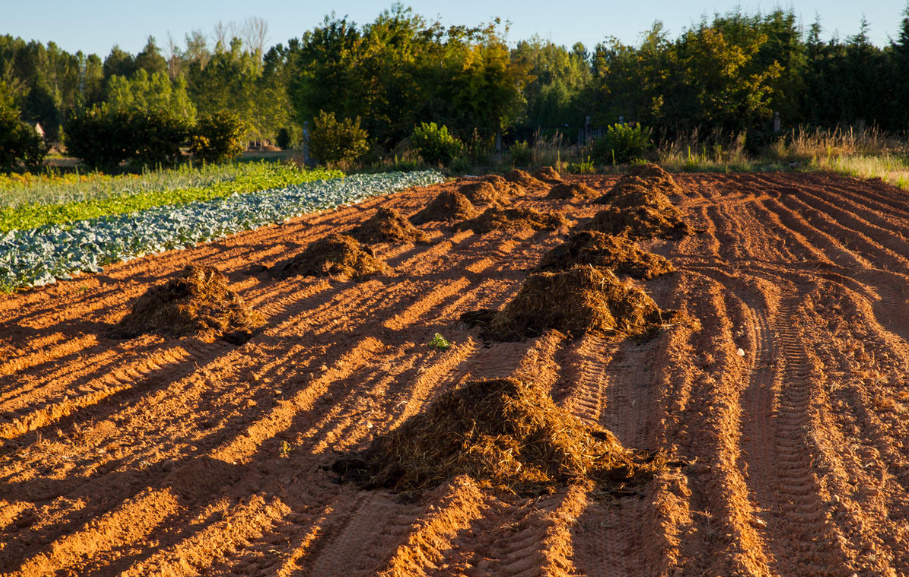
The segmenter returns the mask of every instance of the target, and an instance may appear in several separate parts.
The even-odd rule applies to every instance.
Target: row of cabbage
[[[100,272],[105,265],[170,250],[190,247],[202,242],[218,239],[234,233],[284,221],[306,213],[358,202],[369,197],[441,182],[443,176],[435,171],[350,176],[343,178],[310,182],[285,188],[251,192],[213,200],[154,208],[131,214],[88,219],[64,226],[50,225],[24,230],[12,230],[0,237],[0,289],[10,290],[21,287],[42,286],[81,272]]]

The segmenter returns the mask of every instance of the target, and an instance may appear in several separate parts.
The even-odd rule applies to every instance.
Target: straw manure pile
[[[551,166],[547,166],[541,168],[534,172],[532,176],[538,180],[552,184],[556,184],[562,181],[560,174]]]
[[[665,466],[661,457],[623,447],[611,432],[599,426],[586,424],[569,412],[558,407],[541,384],[513,379],[472,381],[459,389],[440,395],[423,413],[413,416],[396,429],[377,437],[366,450],[340,458],[331,468],[345,481],[351,481],[364,488],[389,488],[400,491],[417,491],[432,488],[458,475],[468,475],[482,484],[516,492],[552,492],[569,483],[595,481],[607,487],[620,488],[625,484],[644,482]]]
[[[671,211],[662,211],[646,206],[634,208],[618,208],[610,206],[596,214],[592,220],[585,226],[585,230],[598,231],[610,235],[624,235],[633,239],[647,239],[651,238],[678,239],[696,232],[688,223],[683,220],[678,210],[673,207]]]
[[[502,208],[495,206],[489,208],[477,217],[457,223],[454,227],[455,230],[471,230],[477,234],[485,234],[495,230],[512,231],[525,229],[542,230],[554,230],[570,222],[559,212],[542,212],[527,208]]]
[[[468,219],[476,216],[478,211],[468,198],[458,191],[444,191],[439,194],[425,207],[410,218],[411,222],[416,225],[422,224],[433,221],[447,221]]]
[[[523,187],[530,187],[532,188],[544,186],[544,183],[529,174],[525,171],[518,169],[514,169],[505,174],[505,180],[515,183]]]
[[[460,186],[458,190],[463,195],[475,206],[493,204],[500,200],[500,196],[493,184],[485,180],[469,182]]]
[[[558,183],[553,186],[545,198],[553,200],[564,200],[577,199],[588,200],[597,196],[597,191],[583,183]]]
[[[654,188],[667,195],[681,194],[683,190],[674,180],[670,174],[657,164],[651,163],[633,167],[628,174],[629,177],[635,177],[643,179],[650,183],[651,188]]]
[[[428,243],[428,235],[415,227],[397,211],[390,208],[383,207],[378,209],[374,215],[357,227],[350,231],[350,237],[367,244],[386,243]]]
[[[153,286],[136,300],[130,311],[111,331],[111,336],[131,338],[146,333],[160,333],[178,336],[191,335],[221,337],[238,344],[252,336],[252,332],[264,324],[263,317],[250,309],[236,293],[228,288],[227,278],[215,268],[210,266],[188,266],[175,276],[162,285]]]
[[[505,341],[516,341],[539,336],[549,329],[556,329],[575,337],[590,333],[606,336],[644,336],[659,330],[670,315],[665,315],[645,292],[621,281],[611,271],[602,271],[590,266],[580,266],[561,272],[541,272],[529,276],[514,299],[499,311],[484,310],[466,313],[460,319],[468,325],[481,325],[484,338]]]
[[[349,278],[359,278],[375,274],[390,272],[390,268],[383,262],[376,258],[371,248],[362,244],[348,235],[333,233],[308,245],[302,252],[290,259],[276,264],[271,270],[271,274],[274,278],[283,279],[295,276],[345,276]]]
[[[491,184],[498,193],[514,197],[526,194],[526,190],[520,184],[513,182],[507,180],[501,176],[492,174],[481,177],[482,180]]]
[[[676,270],[668,260],[661,256],[641,250],[636,243],[625,237],[608,235],[598,231],[582,231],[573,234],[564,242],[545,253],[537,267],[538,270],[566,270],[578,265],[588,265],[611,270],[618,274],[626,274],[635,278],[647,280]]]

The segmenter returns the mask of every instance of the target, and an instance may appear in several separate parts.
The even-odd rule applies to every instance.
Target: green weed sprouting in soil
[[[452,345],[449,341],[444,338],[440,333],[435,333],[434,338],[430,341],[429,346],[438,350],[446,351],[450,349]]]

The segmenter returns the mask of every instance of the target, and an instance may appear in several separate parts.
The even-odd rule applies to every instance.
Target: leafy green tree
[[[240,155],[244,149],[246,141],[247,124],[238,114],[228,111],[220,111],[201,118],[194,129],[191,141],[191,152],[195,158],[208,163],[221,163],[226,162]]]
[[[185,80],[179,78],[173,83],[164,71],[156,72],[150,76],[144,69],[139,69],[132,78],[113,76],[109,79],[107,100],[104,106],[106,110],[113,112],[125,111],[136,112],[152,111],[186,119],[190,124],[195,120],[196,110],[187,92]]]
[[[526,106],[523,117],[518,122],[532,131],[541,128],[557,128],[567,124],[575,130],[584,124],[587,89],[591,81],[591,70],[586,49],[582,44],[578,44],[570,51],[564,47],[534,37],[527,41],[519,42],[511,55],[512,60],[525,63],[528,71],[528,80],[523,91]]]
[[[909,99],[909,5],[903,13],[898,36],[891,41],[890,56],[891,85],[895,91],[891,100],[892,108],[890,114],[891,120],[890,127],[897,130],[909,130],[909,106],[905,106]]]
[[[309,142],[310,151],[320,162],[327,165],[340,164],[350,164],[364,155],[368,150],[368,135],[365,129],[360,128],[360,118],[338,120],[333,112],[320,111],[314,120],[314,126],[310,133]]]
[[[40,167],[47,150],[43,140],[32,127],[20,121],[19,113],[14,104],[11,92],[3,81],[0,81],[0,171],[9,172],[15,170],[22,163],[29,170],[34,170]]]
[[[410,136],[410,142],[412,147],[417,150],[424,162],[431,164],[441,164],[446,165],[458,155],[462,148],[461,142],[454,136],[450,134],[444,125],[440,127],[433,123],[422,123],[415,128]]]
[[[129,78],[133,76],[137,69],[135,58],[131,54],[120,49],[116,44],[104,61],[103,68],[104,79],[108,79],[114,76]]]
[[[168,69],[167,60],[162,56],[161,52],[156,43],[154,36],[149,36],[146,45],[141,52],[137,54],[134,60],[135,67],[139,70],[144,70],[149,76],[153,76],[157,73],[165,73]]]

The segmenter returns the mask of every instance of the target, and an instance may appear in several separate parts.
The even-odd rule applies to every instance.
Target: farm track
[[[0,298],[0,575],[440,575],[494,576],[566,575],[615,576],[690,575],[909,575],[909,238],[909,204],[901,191],[885,185],[819,174],[676,175],[685,193],[671,199],[703,233],[676,241],[649,241],[643,246],[670,259],[680,272],[639,284],[664,308],[681,311],[673,325],[647,343],[587,337],[571,340],[556,331],[520,343],[485,343],[457,320],[465,310],[500,307],[513,296],[541,255],[569,232],[453,233],[441,225],[424,226],[432,245],[379,245],[376,251],[395,271],[360,282],[303,277],[274,282],[251,265],[271,265],[331,231],[349,229],[383,205],[411,215],[448,184],[413,190],[234,236],[219,242],[111,266],[104,273]],[[413,499],[339,484],[326,469],[338,453],[357,449],[424,409],[436,396],[474,378],[531,377],[550,386],[554,400],[580,418],[610,428],[624,444],[688,460],[688,467],[668,470],[629,496],[613,497],[581,484],[535,498],[493,492],[462,476]],[[151,336],[116,341],[106,334],[137,296],[190,263],[217,265],[246,302],[268,319],[265,329],[244,345]],[[575,223],[594,215],[596,206],[544,199],[542,188],[514,202],[539,209],[562,208]],[[455,344],[449,352],[426,346],[437,331]],[[615,177],[588,177],[585,182],[605,192]]]

